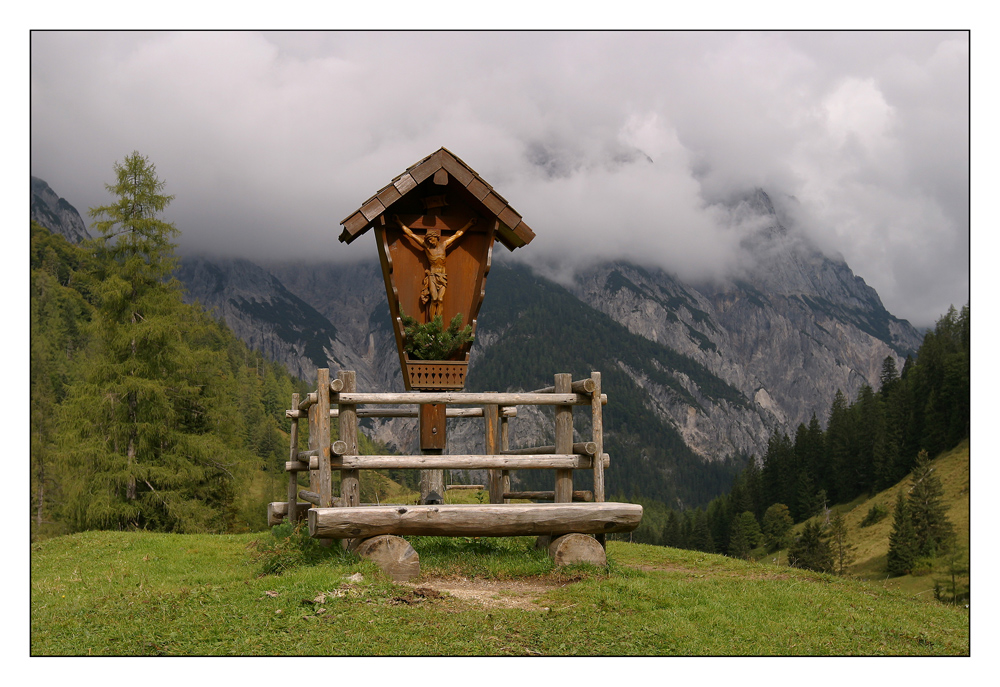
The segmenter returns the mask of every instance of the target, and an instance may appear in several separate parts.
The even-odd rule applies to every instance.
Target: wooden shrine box
[[[411,360],[404,348],[404,331],[401,312],[423,324],[430,321],[433,307],[441,313],[445,328],[457,313],[461,313],[463,326],[471,323],[475,335],[477,318],[483,299],[494,241],[498,241],[510,250],[526,245],[534,238],[534,233],[508,203],[472,169],[444,147],[407,169],[341,222],[343,229],[338,240],[348,243],[374,228],[389,306],[406,389],[420,391],[461,390],[464,386],[471,344],[466,344],[446,361]],[[406,235],[400,223],[406,225],[419,240],[428,243],[427,237],[438,234],[438,246],[445,246],[444,262],[438,252],[433,270],[431,252]],[[436,300],[428,295],[428,279],[437,279],[434,289],[441,286],[441,271],[447,276],[443,296]],[[446,245],[460,231],[458,238]]]

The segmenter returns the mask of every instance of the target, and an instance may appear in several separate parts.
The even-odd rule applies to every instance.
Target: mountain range
[[[467,390],[534,389],[550,385],[553,373],[571,372],[575,380],[601,370],[609,403],[606,413],[606,449],[612,456],[607,493],[659,499],[672,505],[701,505],[723,491],[750,454],[762,455],[773,431],[793,432],[814,413],[823,423],[838,389],[852,400],[865,384],[877,388],[883,360],[893,355],[898,366],[921,345],[921,333],[885,310],[878,296],[841,258],[824,255],[800,232],[785,225],[766,193],[758,188],[733,202],[732,211],[756,218],[758,228],[741,243],[748,267],[738,278],[697,284],[683,281],[661,269],[615,260],[590,266],[569,284],[558,284],[496,250],[471,356]],[[382,275],[377,263],[329,264],[313,262],[271,263],[224,256],[184,256],[175,276],[186,286],[186,299],[214,312],[244,341],[306,380],[314,376],[316,367],[356,370],[359,391],[403,390]],[[32,178],[32,218],[76,243],[87,236],[82,219],[42,181]],[[369,435],[400,451],[415,451],[416,424],[406,420],[367,420],[362,426]],[[551,421],[542,410],[526,409],[512,424],[512,445],[551,444]],[[482,443],[481,430],[468,421],[449,420],[449,452],[474,452]],[[586,421],[580,417],[578,429],[586,434]]]

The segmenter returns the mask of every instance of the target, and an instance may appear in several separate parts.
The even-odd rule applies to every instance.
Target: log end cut
[[[288,516],[288,502],[273,502],[268,504],[267,513],[268,526],[272,527],[276,525],[280,525]],[[307,520],[307,511],[314,506],[312,503],[297,502],[297,514],[296,521]]]
[[[363,540],[354,550],[358,556],[373,561],[396,582],[406,582],[420,575],[419,555],[405,539],[390,535],[380,535]]]
[[[594,538],[585,534],[571,533],[556,538],[549,544],[548,553],[554,562],[556,566],[562,566],[583,563],[599,566],[607,566],[606,552],[599,542]]]

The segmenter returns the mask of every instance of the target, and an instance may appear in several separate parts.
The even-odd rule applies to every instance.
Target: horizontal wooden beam
[[[505,492],[502,496],[506,499],[550,500],[554,500],[555,496],[555,491],[522,491],[518,492]],[[594,502],[593,492],[588,490],[576,490],[572,492],[572,497],[574,502]]]
[[[359,418],[374,417],[399,418],[418,418],[418,410],[409,408],[363,408],[356,411]],[[483,408],[457,408],[447,407],[446,412],[446,418],[478,418],[483,417]],[[285,417],[293,419],[303,419],[308,417],[308,411],[292,410],[285,410]],[[508,418],[517,417],[517,408],[512,406],[503,408],[502,416]],[[339,409],[333,407],[330,412],[330,418],[339,418]]]
[[[467,484],[454,484],[450,485],[446,485],[446,490],[485,490],[485,485],[473,484],[465,485]]]
[[[545,445],[547,446],[529,447],[500,451],[504,455],[520,455],[543,454],[555,454],[555,445]],[[593,456],[597,450],[597,446],[595,442],[579,442],[572,445],[573,454],[579,454]]]
[[[475,469],[500,469],[507,470],[530,469],[593,469],[593,457],[575,454],[492,455],[428,455],[346,455],[333,458],[331,465],[332,469]],[[605,468],[610,466],[610,456],[606,452],[603,456]]]
[[[291,472],[296,472],[310,470],[315,470],[319,468],[319,449],[297,452],[297,460],[293,461],[286,461],[285,466],[285,470]],[[332,442],[331,449],[331,456],[343,455],[348,449],[347,442],[340,440]]]
[[[306,395],[306,398],[302,400],[299,404],[298,409],[300,411],[307,411],[310,407],[318,402],[318,394],[315,392]]]
[[[297,409],[290,410],[286,410],[286,417],[306,417],[306,414],[298,415],[300,414],[290,415],[296,411],[307,411],[310,407],[318,402],[318,392],[313,392],[308,394],[299,404]],[[331,392],[336,393],[340,392],[343,388],[343,380],[339,379],[335,379],[330,382]]]
[[[596,389],[596,382],[590,378],[580,380],[571,382],[571,390],[575,393],[582,394],[580,393],[592,394]],[[531,392],[532,393],[554,393],[555,389],[554,385]]]
[[[320,495],[317,493],[305,490],[299,490],[298,495],[299,498],[312,504],[317,505],[320,503]]]
[[[392,393],[352,393],[338,393],[331,398],[331,404],[379,405],[412,404],[485,405],[501,405],[505,406],[524,405],[591,405],[591,400],[588,395],[575,393],[563,394],[551,393],[487,392],[481,393],[459,392],[414,392]],[[607,395],[601,394],[602,405],[607,403]]]
[[[550,536],[573,532],[588,534],[600,534],[632,531],[641,523],[643,506],[627,503],[605,502],[596,503],[520,504],[471,504],[329,508],[312,508],[307,512],[310,536],[321,538],[364,538],[385,534],[423,536]]]

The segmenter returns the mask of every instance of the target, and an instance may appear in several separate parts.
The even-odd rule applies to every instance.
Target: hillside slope
[[[888,588],[895,588],[914,595],[930,595],[936,581],[943,577],[946,564],[944,556],[926,564],[912,574],[898,577],[889,577],[886,572],[886,561],[893,522],[892,514],[897,495],[901,489],[905,493],[910,489],[911,483],[909,476],[897,484],[869,498],[858,499],[851,503],[834,506],[831,512],[841,512],[848,529],[847,541],[855,547],[853,563],[849,567],[849,575],[856,578],[877,581]],[[967,556],[970,548],[970,443],[966,441],[930,462],[942,484],[943,492],[942,501],[947,504],[947,516],[955,528],[958,553]],[[889,514],[877,523],[864,527],[860,524],[875,505],[884,509]],[[787,564],[787,549],[777,553],[778,563]],[[800,532],[806,523],[799,523],[794,530]],[[968,573],[963,576],[964,585],[968,585]],[[776,554],[770,554],[763,559],[773,558]]]

